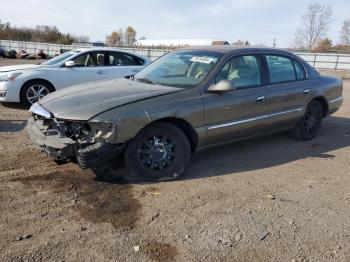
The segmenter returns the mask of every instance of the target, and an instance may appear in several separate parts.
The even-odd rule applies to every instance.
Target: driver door
[[[106,61],[107,57],[106,52],[102,51],[95,51],[91,52],[87,52],[80,55],[73,59],[75,66],[73,67],[64,67],[60,68],[60,76],[59,80],[62,88],[69,86],[95,81],[103,80],[107,80],[107,70]]]
[[[205,142],[205,146],[228,142],[248,137],[267,132],[269,128],[266,116],[268,112],[267,99],[268,89],[263,82],[263,73],[261,60],[259,55],[244,55],[231,58],[223,67],[215,77],[214,84],[222,80],[227,80],[234,85],[235,91],[217,92],[208,92],[203,96],[204,108],[204,121],[207,128],[207,138]]]

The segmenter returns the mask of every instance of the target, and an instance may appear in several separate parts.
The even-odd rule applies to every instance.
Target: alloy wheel
[[[50,93],[49,89],[45,86],[40,84],[34,84],[27,89],[26,96],[27,99],[30,104],[33,104],[42,98]]]
[[[307,110],[304,121],[303,126],[305,134],[313,134],[318,128],[322,119],[322,117],[321,113],[318,109],[318,107],[313,104],[309,106],[309,107]]]
[[[168,168],[172,166],[175,160],[176,156],[176,147],[174,143],[169,136],[162,135],[154,135],[146,137],[141,143],[137,151],[138,153],[137,159],[141,166],[146,169],[152,172],[163,171]]]

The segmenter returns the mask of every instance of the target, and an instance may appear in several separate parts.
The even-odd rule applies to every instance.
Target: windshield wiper
[[[142,82],[150,84],[156,85],[159,84],[149,79],[145,78],[138,78],[135,80]]]

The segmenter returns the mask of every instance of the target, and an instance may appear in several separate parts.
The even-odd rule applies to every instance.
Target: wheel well
[[[167,122],[172,124],[176,126],[182,130],[185,134],[189,140],[191,145],[191,149],[192,153],[194,152],[197,146],[198,142],[198,136],[196,132],[190,123],[187,122],[187,121],[180,118],[162,118],[164,119],[155,120],[157,121],[151,123],[163,122]]]
[[[51,92],[56,91],[56,90],[53,84],[50,82],[44,79],[36,78],[37,79],[32,79],[25,82],[22,86],[20,90],[20,99],[23,104],[22,98],[23,96],[23,87],[29,83],[34,82],[42,82],[48,85],[52,90],[53,91]]]
[[[56,90],[53,84],[47,80],[38,78],[36,79],[32,79],[27,81],[22,85],[21,89],[21,91],[23,87],[27,84],[33,82],[42,82],[46,83],[49,87],[51,87],[53,91],[57,91]]]
[[[320,96],[313,99],[314,100],[315,100],[319,102],[322,106],[323,110],[323,117],[326,117],[328,113],[329,107],[327,101],[324,97]]]

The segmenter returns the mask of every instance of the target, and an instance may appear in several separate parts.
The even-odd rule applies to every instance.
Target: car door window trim
[[[263,57],[259,50],[254,50],[254,51],[247,53],[249,52],[241,52],[234,54],[230,54],[223,58],[222,59],[223,61],[217,64],[207,76],[206,75],[207,80],[203,79],[203,84],[204,85],[199,88],[205,92],[207,92],[207,89],[214,83],[217,76],[222,69],[226,64],[227,62],[236,57],[244,56],[248,56],[252,55],[257,56],[260,60],[261,80],[261,85],[253,87],[252,88],[262,87],[266,86],[268,82],[265,76],[265,70],[263,64]]]
[[[268,85],[271,86],[287,83],[298,82],[308,80],[307,71],[303,63],[300,62],[297,58],[284,54],[265,52],[262,54],[264,62],[262,61],[264,65],[266,68],[266,76],[268,80]],[[267,56],[277,56],[289,59],[290,60],[291,60],[294,70],[295,78],[295,80],[291,80],[285,81],[275,82],[271,83],[270,76],[270,69],[268,65],[267,58]],[[296,61],[301,67],[304,73],[304,78],[299,80],[296,73],[295,64]]]
[[[260,72],[259,71],[260,79],[260,84],[256,85],[243,86],[236,90],[234,91],[244,90],[253,88],[262,87],[264,86],[264,75],[263,77],[264,72],[262,62],[261,54],[258,52],[253,52],[251,53],[245,53],[232,55],[226,59],[220,67],[219,70],[216,71],[214,76],[212,80],[210,81],[211,85],[213,82],[216,83],[216,79],[218,75],[226,65],[229,62],[236,58],[247,56],[251,56],[255,57],[258,63],[258,68]]]

